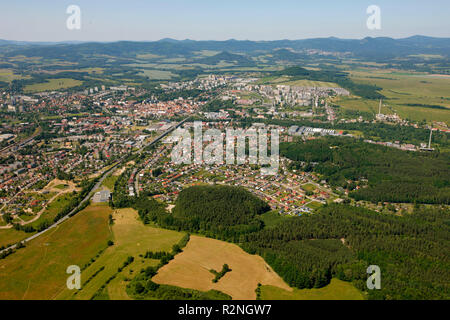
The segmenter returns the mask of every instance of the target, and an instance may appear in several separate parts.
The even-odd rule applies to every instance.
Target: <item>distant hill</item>
[[[254,62],[245,56],[240,54],[235,54],[225,51],[216,55],[208,57],[195,60],[196,63],[201,63],[211,65],[215,65],[220,63],[221,62],[228,62],[237,64],[242,65],[252,65],[255,63]]]
[[[321,38],[297,40],[258,41],[238,40],[216,41],[203,41],[164,39],[152,42],[141,42],[123,41],[107,43],[94,42],[86,43],[69,43],[65,42],[55,43],[37,43],[0,40],[0,46],[17,46],[13,50],[9,51],[9,55],[42,56],[55,58],[60,57],[67,57],[69,52],[74,56],[86,54],[105,54],[123,57],[130,57],[142,53],[161,54],[167,56],[180,56],[193,57],[197,51],[208,50],[222,52],[216,58],[208,57],[214,62],[221,58],[226,61],[239,58],[231,54],[239,54],[253,55],[271,52],[283,59],[297,57],[294,51],[317,50],[327,52],[348,53],[356,57],[367,58],[389,58],[419,54],[436,54],[449,57],[450,51],[450,38],[437,38],[421,36],[414,36],[409,38],[395,39],[385,37],[357,39]]]
[[[144,42],[123,41],[113,42],[67,42],[49,43],[0,40],[0,66],[27,77],[23,79],[11,81],[0,81],[0,89],[5,88],[14,81],[14,90],[21,92],[26,85],[45,82],[50,79],[67,78],[83,81],[83,87],[93,87],[103,85],[107,81],[114,83],[119,80],[124,80],[142,84],[151,81],[167,80],[169,74],[171,80],[180,79],[193,79],[200,74],[209,73],[220,68],[220,72],[248,72],[251,68],[268,76],[272,73],[274,66],[287,67],[283,74],[299,80],[306,79],[317,81],[334,82],[358,96],[369,99],[379,99],[384,97],[380,94],[380,88],[372,84],[356,84],[338,67],[350,59],[363,66],[369,63],[376,63],[382,68],[444,74],[450,74],[450,39],[415,36],[410,38],[394,39],[385,37],[357,39],[322,38],[298,40],[256,41],[242,40],[212,41],[178,40],[167,38],[158,41]],[[88,74],[88,68],[102,68],[102,78],[97,78]],[[145,76],[153,70],[160,70],[158,79]],[[307,69],[289,69],[296,66],[301,66]],[[72,64],[71,68],[67,68],[67,63]],[[75,69],[86,70],[80,73]],[[314,72],[308,67],[314,66]],[[18,55],[26,58],[17,59]],[[41,59],[26,59],[36,57]]]
[[[285,48],[281,48],[283,49],[277,49],[271,52],[272,57],[275,59],[280,60],[295,60],[300,59],[305,57],[305,55]]]

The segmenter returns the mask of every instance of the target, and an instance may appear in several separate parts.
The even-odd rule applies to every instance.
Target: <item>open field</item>
[[[191,236],[189,241],[183,252],[177,255],[168,265],[164,266],[152,280],[157,283],[162,284],[167,284],[185,288],[195,289],[201,291],[208,291],[214,289],[230,295],[234,299],[256,299],[255,289],[257,288],[258,283],[275,286],[287,290],[291,290],[289,286],[272,270],[260,256],[248,254],[236,245],[213,239],[197,236]],[[228,264],[232,271],[227,273],[217,283],[213,283],[214,276],[209,270],[221,270],[224,263]]]
[[[335,83],[329,82],[318,81],[306,80],[297,80],[295,81],[289,81],[285,83],[282,84],[284,84],[292,86],[303,87],[329,87],[336,88],[341,87]]]
[[[107,241],[111,238],[108,226],[108,216],[112,209],[106,206],[95,206],[91,205],[66,222],[51,230],[27,244],[25,248],[20,249],[13,254],[0,261],[0,299],[52,299],[66,287],[67,274],[66,270],[69,265],[76,265],[83,266],[96,254],[107,246]]]
[[[14,62],[25,62],[37,64],[38,63],[42,63],[42,57],[27,57],[23,55],[17,55],[12,57],[11,58],[10,56],[9,61]]]
[[[324,288],[316,289],[295,289],[290,292],[277,287],[263,285],[261,288],[261,299],[264,300],[363,300],[364,298],[361,292],[352,285],[351,283],[342,281],[337,279],[332,279],[330,284]]]
[[[263,78],[257,82],[258,84],[275,85],[285,85],[303,87],[341,87],[335,83],[329,82],[318,81],[306,80],[307,79],[301,80],[292,80],[292,78],[288,76],[281,76],[279,77],[269,77]]]
[[[110,299],[121,299],[128,298],[126,291],[126,278],[132,279],[135,273],[139,272],[143,268],[156,265],[159,261],[150,259],[143,259],[138,256],[143,255],[148,251],[165,251],[170,252],[173,245],[179,242],[184,235],[183,233],[146,226],[138,219],[138,215],[136,211],[132,209],[120,209],[113,212],[114,223],[111,227],[114,244],[106,249],[93,263],[82,272],[82,289],[78,291],[74,296],[74,291],[65,290],[55,299],[80,299],[85,300],[90,299],[111,276],[115,275],[117,277],[107,285],[107,291]],[[129,256],[133,256],[135,260],[118,274],[118,268],[122,266],[124,262]],[[86,284],[86,280],[93,276],[100,268],[105,268],[96,275]],[[93,254],[88,258],[94,258]]]
[[[143,70],[140,72],[140,76],[141,75],[149,77],[150,80],[169,80],[178,75],[171,73],[173,72],[158,70]]]
[[[116,180],[117,182],[118,176],[119,175],[109,175],[104,181],[102,185],[103,186],[110,190],[111,192],[114,191],[114,187]]]
[[[308,183],[306,184],[305,184],[301,186],[303,190],[304,189],[306,191],[311,191],[311,192],[316,190],[316,186],[312,184]]]
[[[47,81],[43,83],[39,83],[25,86],[24,88],[24,92],[27,93],[37,92],[44,91],[48,91],[55,90],[64,89],[77,86],[82,85],[83,82],[78,80],[66,78],[62,78],[60,79],[50,79]]]
[[[79,72],[88,72],[90,74],[103,74],[104,72],[104,68],[94,67],[90,67],[92,68],[84,68],[79,70]]]
[[[161,56],[155,54],[147,53],[145,54],[138,54],[137,53],[136,58],[141,59],[148,59],[148,60],[160,58]]]
[[[383,101],[388,106],[383,108],[382,112],[390,114],[395,112],[405,119],[410,119],[416,121],[426,120],[429,121],[443,121],[450,125],[450,92],[448,88],[450,87],[450,77],[410,73],[401,73],[393,71],[359,70],[355,70],[350,73],[352,80],[359,83],[374,84],[384,89],[380,92],[388,98]],[[341,98],[338,103],[341,107],[353,110],[359,110],[374,113],[378,113],[378,101],[368,101],[364,99],[357,99]],[[438,108],[424,107],[419,105],[441,106],[445,108]]]
[[[30,78],[29,76],[25,76],[25,77],[18,74],[15,74],[13,70],[9,69],[0,69],[0,81],[9,82],[14,81],[12,80],[26,79]]]
[[[56,74],[70,72],[76,72],[83,73],[85,72],[91,75],[99,75],[104,73],[104,68],[95,67],[87,68],[75,69],[71,69],[72,65],[69,63],[70,64],[58,63],[53,63],[55,64],[45,65],[42,67],[46,68],[44,67],[60,66],[64,66],[66,65],[70,68],[66,69],[52,70],[40,70],[40,73],[46,74],[50,74],[54,75]]]
[[[56,185],[55,188],[60,190],[64,190],[64,189],[68,188],[68,185],[64,184],[58,184],[60,185]]]
[[[9,228],[7,229],[0,229],[0,247],[5,246],[5,247],[11,244],[13,244],[25,239],[33,234],[29,233],[26,233],[22,231],[18,231],[13,228]],[[1,273],[1,259],[0,261],[0,275]]]
[[[201,50],[203,51],[195,52],[195,53],[201,57],[210,57],[216,55],[220,53],[220,51],[206,50]]]
[[[342,97],[334,98],[333,101],[344,109],[346,110],[357,111],[367,112],[375,116],[378,113],[379,101],[363,99],[363,98],[352,96],[347,97]],[[394,113],[390,110],[385,107],[382,111],[386,114],[392,114]]]
[[[322,203],[315,201],[313,201],[309,203],[308,202],[307,207],[308,207],[314,210],[315,210],[321,207],[322,205]]]

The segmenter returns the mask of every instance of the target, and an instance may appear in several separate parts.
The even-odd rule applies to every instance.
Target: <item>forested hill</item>
[[[249,253],[258,253],[292,286],[303,288],[322,287],[334,276],[346,281],[351,281],[361,290],[367,291],[366,283],[367,275],[366,270],[369,265],[378,265],[381,270],[381,290],[369,290],[369,299],[450,299],[449,273],[450,267],[450,237],[450,213],[444,209],[416,209],[415,213],[404,217],[376,213],[366,209],[340,205],[332,205],[323,208],[317,214],[291,218],[276,226],[247,236],[243,246]]]
[[[250,223],[259,215],[271,209],[266,203],[255,196],[245,189],[240,187],[213,185],[215,186],[196,186],[185,189],[178,196],[173,213],[175,217],[184,220],[191,221],[193,225],[198,224],[199,229],[208,230],[216,226],[228,227]]]
[[[252,55],[262,52],[276,51],[281,48],[290,48],[297,51],[316,49],[331,52],[350,53],[354,56],[364,58],[391,59],[395,57],[417,54],[434,54],[448,56],[450,51],[450,38],[437,38],[418,36],[401,39],[394,39],[385,37],[357,39],[321,38],[300,40],[256,41],[240,41],[236,40],[218,41],[196,41],[188,40],[180,41],[169,39],[151,42],[139,42],[125,41],[106,43],[93,42],[89,43],[36,43],[8,41],[0,40],[0,49],[10,55],[40,56],[57,58],[66,57],[80,57],[84,55],[100,54],[124,57],[135,56],[142,53],[151,52],[155,54],[174,56],[178,55],[189,56],[200,50],[227,51]]]
[[[391,202],[441,204],[450,204],[450,153],[430,153],[408,152],[392,148],[366,143],[362,141],[349,138],[335,138],[329,137],[306,142],[284,143],[280,145],[280,154],[294,161],[293,166],[306,171],[312,170],[323,175],[326,180],[332,185],[342,187],[351,191],[350,196],[358,200],[368,200],[374,202]]]
[[[377,265],[381,268],[382,290],[370,290],[368,294],[370,299],[450,299],[449,277],[450,261],[448,254],[450,250],[450,212],[444,208],[427,208],[415,205],[414,213],[403,216],[377,213],[368,209],[336,204],[325,206],[312,215],[304,215],[300,217],[281,217],[279,223],[266,228],[259,214],[269,209],[267,205],[244,189],[230,186],[197,186],[185,189],[180,194],[171,215],[153,198],[140,197],[134,205],[145,224],[152,221],[165,228],[200,233],[211,237],[238,243],[249,253],[261,255],[289,285],[299,288],[318,288],[326,286],[333,277],[352,282],[359,289],[366,292],[367,269],[368,265]]]
[[[157,223],[161,226],[167,228],[192,232],[198,232],[216,238],[237,242],[241,239],[244,234],[255,232],[262,229],[264,224],[259,215],[270,210],[270,206],[266,203],[255,196],[245,189],[240,187],[216,185],[207,185],[203,186],[195,186],[187,188],[180,192],[171,215],[166,212],[155,207],[155,201],[151,199],[140,198],[136,203],[135,207],[139,212],[142,219],[145,223],[152,221]]]

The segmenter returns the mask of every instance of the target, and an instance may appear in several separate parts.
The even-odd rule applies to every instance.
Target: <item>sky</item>
[[[450,1],[444,0],[315,0],[172,0],[0,0],[0,39],[28,41],[116,41],[120,40],[143,41],[152,41],[164,38],[202,40],[260,40],[301,39],[321,37],[357,38],[386,36],[396,38],[408,37],[414,35],[422,35],[440,37],[450,37]],[[366,23],[369,16],[366,11],[370,5],[378,5],[381,11],[381,30],[368,30]],[[81,28],[77,30],[68,30],[66,22],[70,15],[65,12],[70,5],[78,5],[81,11]]]

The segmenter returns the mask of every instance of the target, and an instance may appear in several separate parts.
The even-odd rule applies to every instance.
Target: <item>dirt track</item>
[[[196,289],[202,291],[207,291],[213,289],[221,291],[230,295],[234,299],[255,299],[256,295],[255,291],[257,284],[277,286],[286,290],[293,291],[267,264],[260,256],[248,254],[236,245],[221,241],[197,236],[191,236],[189,243],[184,249],[182,253],[178,254],[170,263],[159,270],[157,275],[153,279],[156,283],[173,285],[186,288]],[[227,273],[218,283],[213,283],[214,275],[208,270],[213,269],[219,272],[222,268],[223,264],[228,264],[232,271]]]

